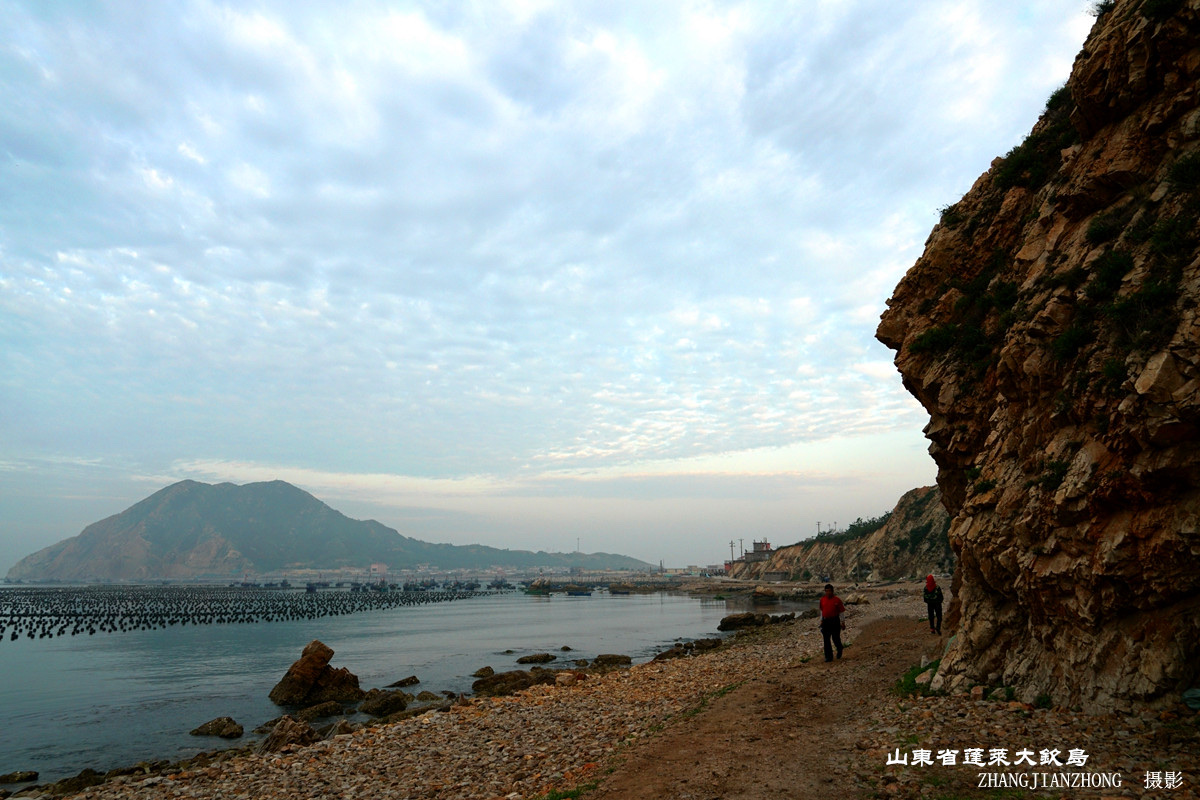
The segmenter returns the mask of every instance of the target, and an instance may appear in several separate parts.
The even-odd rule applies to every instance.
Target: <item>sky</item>
[[[61,2],[0,0],[0,400],[0,570],[177,481],[289,481],[353,518],[373,518],[419,540],[522,549],[621,553],[666,566],[713,565],[765,538],[777,547],[890,510],[905,491],[936,481],[922,430],[929,417],[909,395],[875,329],[893,288],[920,254],[940,208],[957,201],[989,164],[1024,139],[1052,91],[1062,85],[1094,19],[1078,0],[691,2],[498,0],[494,2]]]

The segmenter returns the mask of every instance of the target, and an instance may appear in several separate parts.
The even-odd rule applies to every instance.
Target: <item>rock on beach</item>
[[[215,736],[227,739],[239,738],[244,734],[243,726],[228,716],[224,716],[209,721],[189,732],[194,736]]]
[[[359,686],[358,678],[346,668],[334,668],[329,665],[335,651],[318,640],[314,640],[302,650],[301,658],[294,662],[283,677],[270,692],[270,700],[279,705],[308,706],[327,701],[359,701],[367,694]]]

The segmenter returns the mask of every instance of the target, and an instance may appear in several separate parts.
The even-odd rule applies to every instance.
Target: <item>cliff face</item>
[[[936,486],[911,490],[903,496],[882,527],[861,538],[839,541],[837,537],[811,540],[775,549],[768,561],[735,564],[730,576],[743,579],[759,580],[769,573],[787,574],[789,580],[819,580],[825,576],[837,583],[858,580],[887,580],[922,577],[931,573],[944,573],[953,570],[954,556],[950,549],[946,533],[949,521]]]
[[[959,202],[945,210],[922,255],[896,289],[876,334],[895,354],[905,385],[931,414],[926,434],[952,521],[949,538],[960,559],[954,583],[962,622],[935,682],[951,687],[974,681],[1015,686],[1026,701],[1047,693],[1055,702],[1099,710],[1163,698],[1195,683],[1200,656],[1200,448],[1196,439],[1200,424],[1200,235],[1200,0],[1173,3],[1122,0],[1097,19],[1064,91],[1057,92],[1026,141],[994,164]]]

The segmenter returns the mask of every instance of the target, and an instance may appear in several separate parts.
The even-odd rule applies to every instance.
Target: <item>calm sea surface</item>
[[[0,641],[0,773],[36,769],[41,783],[70,776],[87,767],[103,771],[144,761],[184,758],[196,752],[247,743],[189,736],[189,730],[217,716],[231,716],[249,730],[283,713],[266,695],[310,641],[318,638],[336,651],[331,666],[350,668],[365,690],[416,675],[422,683],[406,691],[469,691],[473,672],[487,664],[499,671],[517,668],[516,658],[533,652],[553,652],[562,661],[618,652],[645,662],[672,640],[714,636],[721,617],[746,607],[670,594],[539,597],[510,593],[311,620],[175,627],[159,630]],[[795,605],[758,610],[789,611]]]

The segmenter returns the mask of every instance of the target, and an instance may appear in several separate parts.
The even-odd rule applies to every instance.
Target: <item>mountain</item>
[[[445,569],[499,566],[513,568],[578,566],[587,569],[650,569],[652,565],[626,556],[607,554],[566,554],[507,550],[477,545],[433,544],[409,538],[375,521],[361,521],[348,518],[301,489],[282,481],[235,485],[183,481],[163,489],[121,513],[87,526],[80,534],[23,558],[7,573],[7,580],[62,581],[184,579],[239,576],[245,572],[263,573],[288,569],[364,568],[380,562],[395,570],[424,564]]]
[[[937,481],[952,519],[948,537],[960,560],[954,583],[960,621],[933,688],[961,689],[975,683],[1013,687],[1021,700],[1049,697],[1055,704],[1100,711],[1168,703],[1200,677],[1200,221],[1200,1],[1118,0],[1095,4],[1097,18],[1064,88],[1054,94],[1026,140],[990,166],[960,201],[945,208],[919,259],[895,289],[876,336],[893,351],[905,385],[931,414],[927,434],[939,472]]]
[[[736,578],[758,581],[768,574],[783,576],[790,580],[828,579],[838,583],[862,579],[874,581],[923,578],[926,574],[951,572],[956,562],[947,535],[950,519],[941,502],[940,493],[936,487],[923,487],[906,493],[891,512],[874,520],[856,523],[843,532],[825,535],[775,549],[766,561],[734,562],[730,575]]]

